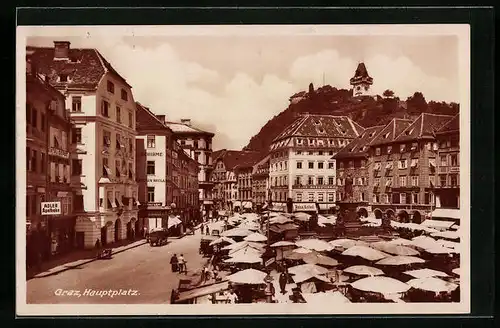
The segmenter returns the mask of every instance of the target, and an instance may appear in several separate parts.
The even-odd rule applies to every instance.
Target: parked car
[[[154,229],[150,232],[149,237],[149,242],[151,246],[160,246],[166,244],[168,237],[168,230],[164,228],[159,228],[161,229]]]

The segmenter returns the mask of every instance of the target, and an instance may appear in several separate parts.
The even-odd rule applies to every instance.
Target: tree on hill
[[[424,96],[421,92],[415,92],[413,96],[408,97],[406,101],[408,108],[407,106],[408,111],[410,114],[427,112],[428,110],[428,105],[426,100]]]
[[[386,98],[393,98],[394,96],[394,91],[388,89],[383,92],[383,96]]]

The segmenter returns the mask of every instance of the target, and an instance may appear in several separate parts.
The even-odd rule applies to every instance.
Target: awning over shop
[[[455,224],[455,222],[449,221],[431,220],[425,220],[425,221],[421,223],[421,225],[429,227],[434,228],[448,229]]]
[[[182,221],[177,217],[170,217],[169,216],[168,221],[167,227],[170,228],[178,225],[182,223]]]
[[[459,220],[461,219],[460,209],[452,209],[436,208],[432,213],[432,217],[435,218],[447,218]]]
[[[217,283],[196,288],[179,293],[179,298],[175,302],[181,302],[189,300],[208,295],[212,294],[229,289],[229,281],[222,281],[224,282]]]

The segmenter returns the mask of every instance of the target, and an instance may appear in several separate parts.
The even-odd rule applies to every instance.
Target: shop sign
[[[159,182],[163,183],[167,181],[164,179],[147,179],[148,184],[149,183]]]
[[[294,212],[307,211],[317,211],[316,204],[314,203],[294,203],[293,206],[293,210]]]
[[[142,152],[141,154],[142,156],[153,157],[157,156],[159,157],[163,156],[163,153],[161,152]]]
[[[49,150],[49,155],[54,156],[60,157],[66,159],[70,158],[69,157],[69,152],[58,148],[50,147]]]
[[[61,215],[61,202],[42,202],[41,205],[41,215]]]

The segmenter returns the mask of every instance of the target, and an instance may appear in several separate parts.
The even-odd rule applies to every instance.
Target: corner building
[[[74,202],[74,210],[77,215],[76,226],[76,243],[81,248],[93,248],[98,238],[103,245],[118,241],[134,234],[137,227],[138,204],[137,199],[137,185],[135,181],[135,104],[130,86],[127,82],[95,48],[71,48],[68,41],[55,41],[53,48],[32,47],[33,52],[33,60],[44,74],[48,76],[49,83],[66,96],[66,108],[70,108],[71,119],[74,123],[71,139],[71,158],[72,164],[71,185],[76,191]]]

